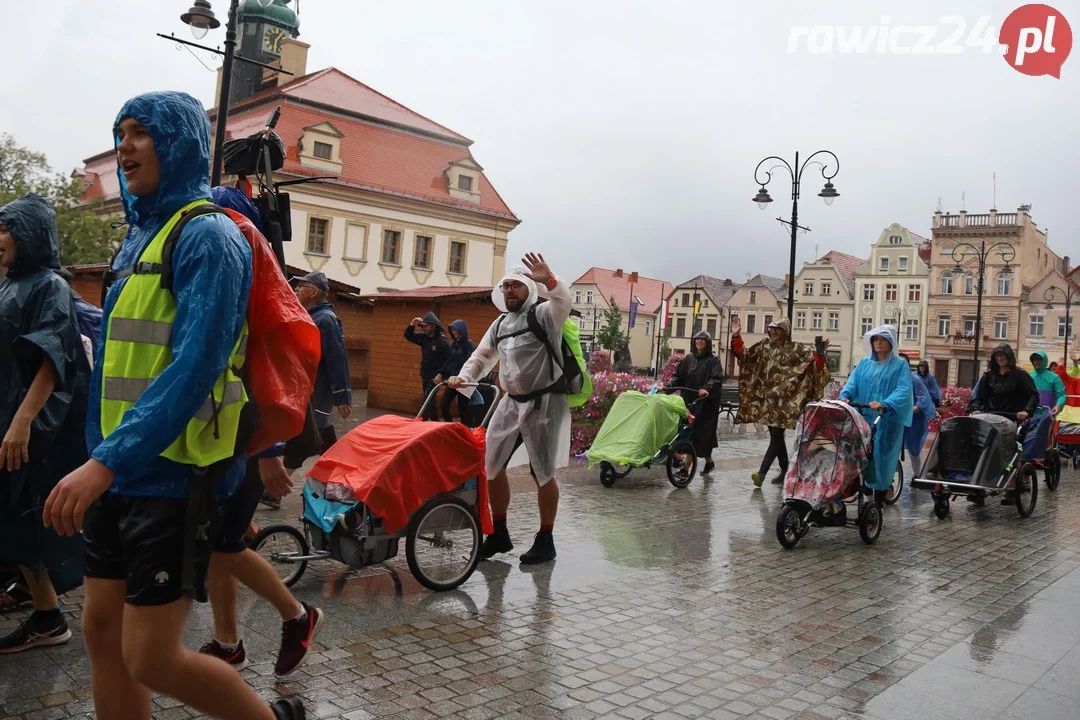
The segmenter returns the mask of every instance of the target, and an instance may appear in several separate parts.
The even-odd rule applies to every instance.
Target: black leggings
[[[769,471],[774,459],[778,460],[781,471],[786,471],[788,467],[789,461],[785,438],[785,428],[769,426],[770,439],[770,443],[762,462],[760,469],[760,474],[764,476]]]

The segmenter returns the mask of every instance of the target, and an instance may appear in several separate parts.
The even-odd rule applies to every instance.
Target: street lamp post
[[[765,186],[772,180],[772,171],[779,167],[783,167],[788,171],[792,181],[792,211],[790,221],[779,220],[784,223],[790,222],[791,227],[787,308],[789,322],[793,323],[794,290],[796,251],[796,239],[799,228],[798,223],[798,202],[800,194],[802,176],[807,167],[813,164],[818,165],[826,182],[818,194],[829,206],[839,195],[831,181],[838,174],[839,160],[833,152],[826,150],[819,150],[811,155],[800,165],[798,152],[796,152],[794,166],[778,156],[765,157],[755,168],[754,179],[761,187],[753,199],[763,211],[772,200]],[[832,158],[833,166],[812,159],[819,155],[825,155]],[[769,161],[775,161],[779,163],[764,171],[764,180],[759,178],[762,166]]]
[[[973,355],[974,367],[971,381],[973,389],[978,378],[979,356],[979,348],[982,334],[981,321],[982,301],[984,290],[984,278],[986,267],[986,261],[992,251],[998,249],[1004,263],[1002,274],[1007,276],[1011,275],[1011,268],[1009,263],[1015,258],[1015,247],[1009,243],[1003,241],[994,243],[987,247],[986,241],[982,240],[979,247],[967,242],[956,245],[950,252],[950,257],[956,262],[954,273],[958,275],[963,275],[965,271],[961,263],[970,256],[977,260],[978,268],[976,321]]]
[[[1066,290],[1064,291],[1065,309],[1065,319],[1064,346],[1063,350],[1064,362],[1067,368],[1069,358],[1068,351],[1071,329],[1071,318],[1070,314],[1072,302],[1079,294],[1072,282],[1068,280],[1066,273]],[[1044,298],[1047,302],[1046,309],[1053,310],[1053,299],[1056,294],[1062,291],[1055,286],[1051,286],[1044,292]]]
[[[239,0],[230,0],[226,25],[226,33],[223,52],[160,34],[159,36],[223,55],[221,83],[217,110],[211,179],[211,186],[215,187],[220,184],[224,160],[223,155],[230,97],[233,65],[235,60],[290,74],[279,68],[245,58],[236,55]],[[220,27],[220,22],[213,13],[209,0],[194,0],[193,4],[186,13],[181,15],[181,20],[190,26],[195,39],[202,39],[209,30]],[[265,8],[272,4],[273,0],[258,0],[260,6]]]

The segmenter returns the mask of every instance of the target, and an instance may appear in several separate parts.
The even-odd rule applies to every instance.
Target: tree
[[[609,300],[609,306],[604,312],[602,326],[596,337],[596,341],[599,346],[614,352],[623,338],[623,331],[621,327],[622,319],[622,314],[613,296]]]
[[[18,144],[12,135],[0,134],[0,206],[31,192],[47,197],[52,201],[55,210],[62,263],[66,265],[88,264],[108,261],[114,245],[122,240],[123,235],[112,227],[112,223],[99,217],[87,206],[80,204],[82,186],[80,181],[55,172],[50,168],[44,154],[30,150]]]

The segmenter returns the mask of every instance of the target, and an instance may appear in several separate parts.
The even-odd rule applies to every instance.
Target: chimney
[[[283,73],[277,73],[277,85],[281,86],[307,74],[306,68],[308,52],[310,45],[294,38],[286,37],[281,42],[281,53],[279,62],[280,68],[293,74],[291,76]]]
[[[623,278],[624,276],[623,270],[620,268],[614,272],[613,276],[619,278]]]

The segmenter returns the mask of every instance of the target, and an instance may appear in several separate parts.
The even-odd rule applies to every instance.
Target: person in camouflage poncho
[[[773,480],[774,484],[782,483],[788,467],[788,457],[784,429],[794,429],[800,413],[807,403],[821,398],[830,379],[830,374],[823,357],[805,346],[790,340],[790,323],[785,317],[767,327],[768,337],[745,350],[741,334],[741,320],[732,318],[732,351],[740,362],[739,409],[734,422],[763,424],[769,427],[770,443],[758,472],[751,475],[754,485],[760,487],[774,459],[779,460],[780,472]]]

